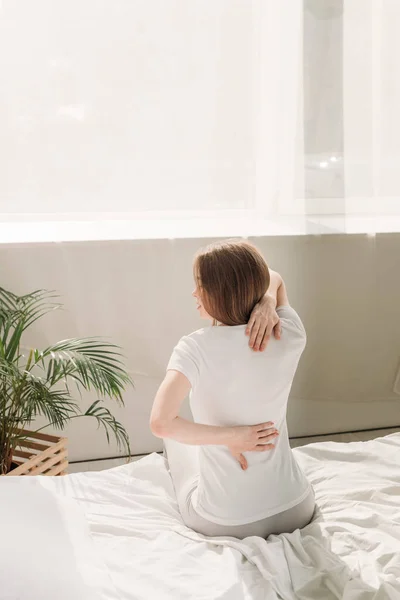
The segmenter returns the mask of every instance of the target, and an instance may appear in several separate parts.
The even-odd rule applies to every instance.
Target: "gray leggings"
[[[197,486],[199,468],[196,447],[180,443],[170,439],[164,439],[164,455],[167,459],[169,468],[182,518],[186,526],[201,534],[211,537],[220,536],[231,536],[241,539],[251,536],[258,536],[266,539],[270,534],[290,533],[297,529],[305,527],[312,519],[315,508],[315,498],[313,488],[303,501],[290,509],[269,517],[242,525],[232,526],[217,524],[207,520],[199,515],[195,510],[192,504],[191,497]]]

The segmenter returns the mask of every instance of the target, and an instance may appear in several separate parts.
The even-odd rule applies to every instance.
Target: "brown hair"
[[[195,257],[194,264],[194,274],[195,280],[200,290],[202,303],[207,313],[217,321],[230,326],[246,324],[254,307],[267,291],[270,281],[270,274],[266,263],[260,252],[250,243],[240,240],[228,240],[212,244],[199,251]]]

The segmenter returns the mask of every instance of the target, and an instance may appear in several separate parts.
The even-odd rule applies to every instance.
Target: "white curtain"
[[[398,58],[400,47],[400,3],[395,0],[304,0],[304,43],[307,50],[304,54],[304,88],[307,101],[304,117],[306,196],[304,207],[307,214],[334,214],[340,216],[372,215],[377,216],[400,214],[400,95],[400,68]]]
[[[256,171],[255,200],[255,208],[259,211],[273,215],[291,213],[304,214],[304,150],[303,125],[303,0],[281,0],[277,2],[272,1],[254,0],[253,4],[255,29],[254,36],[254,73],[253,80],[255,88],[253,115],[255,138]]]
[[[394,212],[399,210],[400,176],[400,70],[399,55],[400,3],[396,0],[98,0],[21,0],[0,3],[0,115],[1,213],[129,213],[137,211],[256,210],[267,215],[349,214],[363,212]]]
[[[302,120],[301,116],[302,30],[302,0],[184,0],[112,0],[94,0],[57,2],[21,0],[18,4],[4,3],[0,9],[0,75],[4,85],[0,107],[1,142],[0,156],[4,171],[0,183],[3,213],[108,213],[152,210],[257,209],[266,213],[278,213],[297,197],[302,199]]]
[[[255,155],[252,125],[253,5],[261,3],[247,0],[92,0],[20,0],[0,4],[0,78],[2,86],[0,101],[0,161],[3,171],[0,181],[1,213],[104,212],[108,213],[153,210],[245,209],[253,204]]]
[[[366,211],[372,213],[400,214],[400,64],[399,60],[400,48],[400,3],[396,0],[344,0],[343,33],[344,97],[343,95],[346,210],[350,212]]]

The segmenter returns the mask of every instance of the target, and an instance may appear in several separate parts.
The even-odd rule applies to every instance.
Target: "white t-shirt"
[[[287,401],[298,363],[306,342],[306,334],[301,321],[295,310],[288,305],[277,308],[281,320],[282,330],[281,340],[271,339],[265,351],[255,352],[249,348],[244,325],[207,327],[182,338],[173,351],[167,370],[176,370],[184,374],[191,383],[190,406],[195,423],[219,426],[252,425],[272,421],[280,434],[274,441],[275,448],[265,452],[245,452],[248,468],[243,472],[238,462],[225,446],[207,445],[198,447],[200,469],[198,485],[192,496],[193,507],[199,515],[215,523],[227,525],[238,525],[262,519],[293,507],[307,496],[310,485],[295,459],[289,444],[286,420]]]

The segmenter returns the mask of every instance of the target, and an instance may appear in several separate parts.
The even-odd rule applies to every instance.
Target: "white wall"
[[[400,234],[381,234],[374,237],[363,235],[338,235],[259,238],[255,241],[272,267],[280,271],[286,280],[291,302],[303,318],[308,334],[308,344],[294,382],[289,410],[290,435],[301,435],[398,425],[400,421],[400,396],[391,391],[400,363]],[[130,433],[133,453],[161,450],[161,443],[149,431],[148,420],[155,391],[162,378],[170,352],[180,336],[202,326],[194,307],[191,263],[194,252],[208,240],[189,240],[162,240],[51,244],[0,247],[0,267],[1,285],[18,293],[40,288],[57,289],[62,296],[66,310],[49,316],[31,332],[28,342],[39,346],[67,337],[93,335],[109,336],[124,347],[128,366],[135,380],[136,389],[126,393],[126,410],[114,410]],[[68,431],[71,460],[116,455],[115,446],[108,447],[105,438],[88,419],[73,422]],[[183,413],[188,416],[187,405]]]

